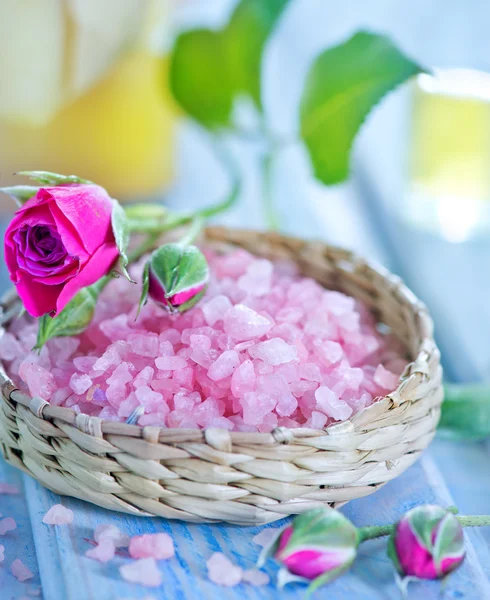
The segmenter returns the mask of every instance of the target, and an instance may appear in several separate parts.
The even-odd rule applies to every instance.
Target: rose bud
[[[10,277],[28,313],[35,317],[47,314],[55,317],[81,289],[94,283],[109,272],[119,255],[111,220],[115,201],[111,199],[104,189],[94,184],[70,184],[51,187],[41,187],[34,196],[27,200],[15,214],[5,233],[5,258]]]
[[[195,305],[203,297],[209,278],[209,271],[207,262],[203,254],[194,246],[187,246],[176,243],[171,243],[162,246],[153,252],[145,268],[143,293],[140,305],[145,302],[148,295],[158,304],[172,313],[183,312]]]
[[[463,561],[465,556],[463,528],[454,514],[440,507],[432,505],[423,505],[408,511],[398,523],[390,538],[388,546],[388,554],[401,576],[412,577],[423,579],[438,579],[447,575],[458,567]]]
[[[351,566],[356,556],[359,541],[356,527],[341,513],[326,507],[313,510],[297,517],[293,520],[292,524],[281,530],[275,540],[268,547],[264,549],[259,560],[260,567],[268,556],[274,556],[283,566],[278,575],[278,583],[280,587],[291,581],[301,581],[310,583],[310,592],[339,576]]]

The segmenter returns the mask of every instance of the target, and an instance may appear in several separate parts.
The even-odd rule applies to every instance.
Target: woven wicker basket
[[[431,320],[425,308],[399,279],[344,250],[275,234],[213,228],[206,231],[207,241],[216,244],[233,244],[270,259],[293,259],[305,275],[313,277],[324,286],[343,291],[364,301],[382,323],[389,325],[405,346],[411,362],[402,376],[398,388],[349,420],[322,430],[277,428],[269,434],[229,432],[217,429],[199,430],[165,429],[124,424],[76,414],[69,409],[52,406],[19,391],[1,368],[0,373],[3,397],[0,401],[0,446],[7,461],[26,472],[57,493],[76,497],[110,509],[142,516],[157,516],[195,522],[223,521],[243,525],[266,523],[325,504],[336,506],[372,493],[402,472],[416,460],[432,439],[439,419],[442,391],[439,352],[433,340]],[[4,299],[0,322],[5,325],[18,314],[19,302],[12,291]]]

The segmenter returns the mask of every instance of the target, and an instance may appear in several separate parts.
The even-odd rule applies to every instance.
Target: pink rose
[[[114,202],[103,188],[90,184],[71,184],[61,186],[40,188],[35,196],[29,199],[16,213],[5,234],[5,258],[10,276],[26,309],[33,317],[49,314],[55,317],[81,289],[94,283],[109,272],[119,255],[111,223]]]

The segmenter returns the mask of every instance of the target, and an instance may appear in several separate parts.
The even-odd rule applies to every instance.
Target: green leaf
[[[327,185],[341,182],[349,176],[349,155],[354,138],[372,108],[390,91],[414,75],[423,71],[422,67],[405,56],[384,36],[360,31],[347,41],[320,54],[313,63],[308,74],[300,105],[300,123],[301,135],[311,158],[315,177]]]
[[[144,267],[142,278],[142,291],[140,299],[137,313],[136,318],[138,317],[140,312],[142,308],[146,303],[148,298],[149,286],[149,269],[151,263],[147,262]]]
[[[490,436],[490,386],[483,384],[475,384],[471,385],[445,385],[445,397],[442,407],[442,412],[438,430],[444,437],[459,440],[482,440]]]
[[[98,296],[105,282],[106,278],[102,278],[99,282],[88,287],[82,289],[66,306],[56,317],[52,318],[48,315],[45,315],[38,320],[38,333],[35,348],[40,350],[49,339],[56,337],[61,337],[78,335],[85,330],[92,320]]]
[[[20,171],[15,174],[28,177],[38,182],[43,185],[52,185],[56,186],[58,185],[79,183],[88,184],[92,184],[93,182],[79,177],[75,175],[65,175],[44,171]]]
[[[153,204],[139,203],[125,207],[125,211],[128,222],[129,231],[137,232],[147,232],[157,230],[165,224],[168,216],[168,211],[166,207],[161,204]]]
[[[40,187],[24,185],[20,185],[16,186],[6,187],[0,188],[0,191],[8,195],[13,198],[18,206],[21,206],[36,194]]]
[[[153,252],[151,258],[151,267],[152,271],[162,284],[167,298],[185,290],[195,287],[206,282],[209,276],[209,271],[207,262],[203,254],[194,246],[183,246],[176,243],[174,244],[165,244]]]
[[[119,267],[126,278],[130,281],[132,281],[126,268],[128,261],[127,250],[130,236],[128,219],[124,210],[117,200],[112,199],[113,207],[111,216],[112,228],[120,257],[119,260]]]
[[[276,22],[289,0],[242,0],[233,13],[227,26],[222,31],[214,31],[207,29],[197,29],[183,33],[177,39],[172,56],[170,71],[170,84],[173,95],[177,101],[187,113],[209,128],[229,127],[234,98],[240,93],[250,95],[260,109],[261,105],[261,58],[264,46]]]

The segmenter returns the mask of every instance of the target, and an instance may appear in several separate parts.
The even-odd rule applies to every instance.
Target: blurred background
[[[262,70],[264,107],[268,128],[276,137],[291,140],[274,159],[266,211],[259,164],[262,151],[261,140],[226,134],[225,147],[236,158],[244,181],[239,205],[219,220],[228,224],[260,228],[273,211],[281,229],[297,236],[320,238],[359,251],[401,275],[432,310],[448,379],[456,381],[490,380],[490,233],[490,42],[488,36],[490,7],[486,1],[361,0],[291,0],[266,47]],[[207,132],[183,116],[169,93],[169,58],[178,32],[198,26],[218,28],[225,24],[236,4],[235,0],[39,0],[0,0],[0,186],[13,185],[16,170],[40,169],[80,175],[106,186],[112,195],[124,201],[160,199],[177,208],[192,208],[221,199],[229,189],[229,176],[212,151]],[[370,115],[355,143],[349,182],[328,188],[313,178],[309,160],[301,144],[294,141],[298,131],[298,104],[308,67],[320,51],[346,39],[360,28],[388,34],[404,53],[432,70],[393,92]],[[5,223],[14,209],[5,195],[0,205]],[[9,284],[3,269],[1,288]],[[244,121],[254,117],[244,110]]]

